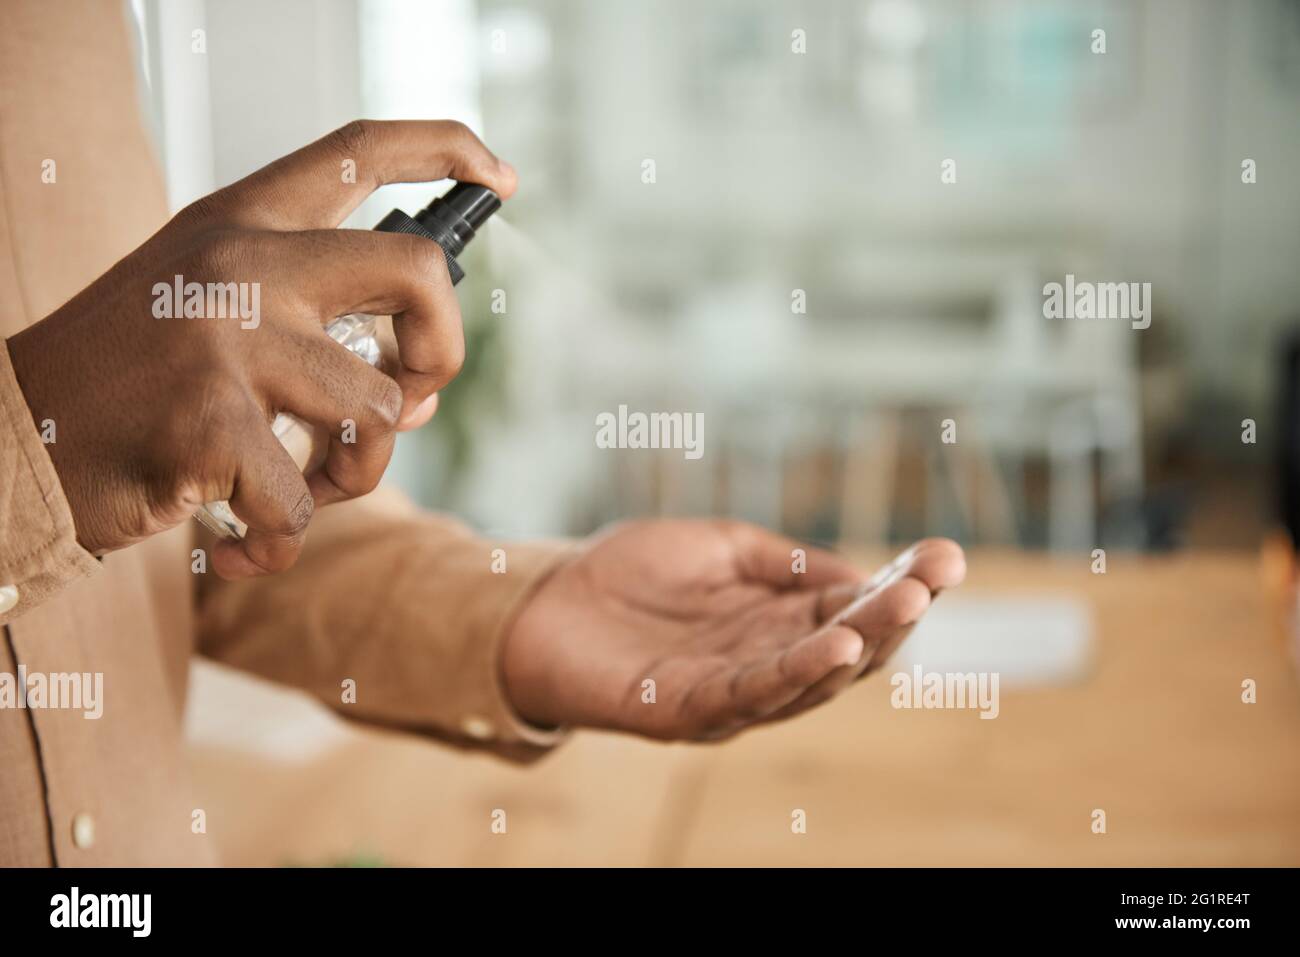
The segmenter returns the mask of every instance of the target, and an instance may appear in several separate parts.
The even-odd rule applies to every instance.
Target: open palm
[[[720,739],[757,723],[784,718],[821,703],[888,659],[940,590],[960,584],[966,568],[960,547],[946,539],[924,539],[870,578],[840,555],[805,546],[752,525],[732,521],[650,520],[621,524],[592,539],[578,555],[555,571],[523,609],[508,637],[502,663],[507,694],[522,715],[539,724],[611,728],[667,739]]]

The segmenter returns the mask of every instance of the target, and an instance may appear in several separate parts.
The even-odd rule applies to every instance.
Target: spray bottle
[[[458,183],[445,194],[433,200],[423,211],[412,217],[397,209],[392,210],[375,228],[382,231],[424,236],[441,246],[453,286],[466,275],[456,258],[488,218],[500,208],[501,200],[490,188],[474,184]],[[376,366],[381,358],[375,316],[361,314],[349,314],[332,320],[324,329],[334,341]],[[226,500],[206,503],[194,516],[206,527],[221,537],[238,539],[244,536],[247,526],[236,517]],[[272,424],[273,434],[291,453],[297,448],[310,448],[313,438],[313,427],[290,413],[279,413]]]

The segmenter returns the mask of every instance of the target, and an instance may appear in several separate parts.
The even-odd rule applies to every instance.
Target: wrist
[[[520,719],[535,726],[553,728],[563,723],[559,715],[555,713],[553,698],[548,694],[544,654],[541,641],[536,633],[537,625],[533,607],[538,597],[535,593],[506,632],[502,642],[499,665],[501,683],[507,703]]]
[[[565,626],[559,576],[572,559],[571,554],[554,565],[536,585],[505,630],[499,650],[499,676],[506,701],[521,719],[538,727],[553,728],[569,724],[571,720],[562,708],[567,695],[556,677],[558,655],[555,637]]]

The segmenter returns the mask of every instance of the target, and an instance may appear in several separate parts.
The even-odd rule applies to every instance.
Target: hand
[[[60,309],[7,342],[17,378],[36,422],[54,421],[57,439],[48,448],[72,512],[79,543],[95,555],[123,547],[186,520],[204,502],[225,499],[250,529],[242,542],[218,542],[212,561],[223,578],[284,570],[296,560],[313,507],[362,494],[375,487],[391,455],[397,429],[421,425],[432,413],[437,391],[459,372],[464,350],[460,314],[440,247],[423,237],[334,228],[379,184],[452,178],[488,185],[505,198],[515,189],[515,174],[459,123],[358,121],[185,208],[159,232]],[[322,324],[350,311],[393,316],[400,361],[391,378],[328,339]],[[279,411],[291,412],[331,436],[323,466],[308,479],[273,436],[268,423]],[[205,316],[184,318],[183,302],[168,302],[177,277],[208,292]],[[344,420],[355,422],[355,442],[344,442]]]
[[[638,521],[613,528],[552,574],[524,608],[507,636],[501,662],[506,694],[521,715],[535,724],[584,726],[629,731],[664,739],[720,739],[757,723],[786,718],[828,700],[863,674],[884,664],[939,592],[962,582],[966,568],[961,548],[947,539],[925,539],[910,548],[870,579],[839,555],[806,547],[806,572],[794,573],[796,542],[736,521]],[[644,680],[655,681],[655,703],[642,701]]]

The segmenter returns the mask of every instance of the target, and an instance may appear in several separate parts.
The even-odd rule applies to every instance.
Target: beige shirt
[[[481,541],[457,523],[419,512],[395,495],[380,493],[317,513],[299,563],[288,573],[234,585],[192,571],[194,522],[98,561],[79,547],[67,501],[9,362],[7,349],[0,352],[0,674],[103,673],[102,718],[90,719],[74,709],[0,708],[0,865],[164,865],[213,863],[209,843],[190,829],[196,803],[184,766],[181,723],[189,659],[195,652],[310,692],[344,716],[524,759],[540,754],[560,735],[527,725],[512,713],[498,682],[498,643],[520,604],[558,559],[559,545],[510,545],[507,574],[492,573],[493,542]],[[131,44],[120,0],[87,0],[69,5],[42,0],[6,0],[0,6],[0,335],[6,338],[46,316],[161,226],[167,215],[160,174],[138,115]],[[55,441],[77,440],[67,424],[56,424]],[[355,703],[344,703],[344,682],[355,681]],[[54,160],[55,183],[41,179],[46,160]]]

